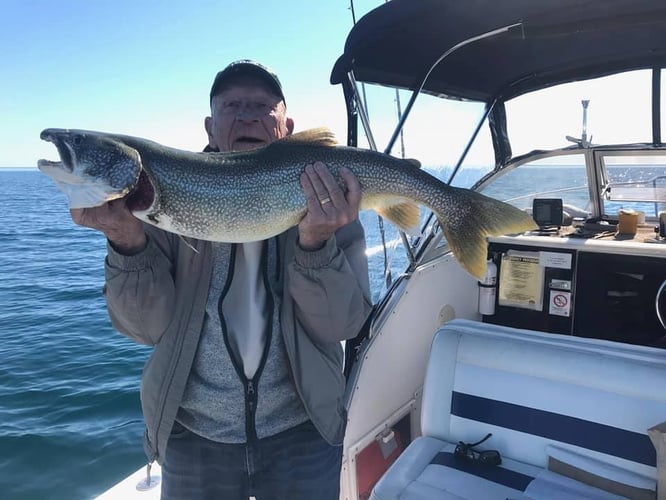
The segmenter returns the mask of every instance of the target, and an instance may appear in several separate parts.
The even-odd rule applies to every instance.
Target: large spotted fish
[[[478,278],[486,272],[486,236],[521,232],[536,228],[532,218],[526,213],[510,205],[466,189],[452,187],[414,166],[413,162],[368,150],[337,146],[329,130],[321,128],[298,133],[256,150],[227,153],[194,153],[171,148],[140,138],[81,130],[45,129],[40,138],[55,143],[61,162],[39,160],[38,167],[53,179],[68,197],[71,208],[94,207],[125,196],[134,215],[145,222],[184,236],[213,241],[238,242],[262,240],[280,233],[299,222],[306,212],[306,201],[300,186],[299,178],[306,164],[322,160],[337,179],[341,167],[346,166],[356,175],[362,187],[361,209],[373,209],[403,230],[410,232],[419,224],[419,204],[434,211],[453,253],[464,268]]]

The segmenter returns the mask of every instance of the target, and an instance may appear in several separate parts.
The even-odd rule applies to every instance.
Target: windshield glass
[[[531,209],[534,198],[562,198],[564,210],[574,217],[585,217],[591,213],[591,204],[584,155],[579,153],[566,155],[546,158],[525,163],[495,178],[491,184],[487,185],[480,191],[484,194],[505,201],[521,209]]]
[[[603,183],[604,193],[603,201],[604,205],[604,213],[616,218],[619,210],[628,208],[645,212],[647,218],[657,217],[660,211],[666,210],[666,154],[655,152],[614,152],[601,154],[601,158],[605,179]]]

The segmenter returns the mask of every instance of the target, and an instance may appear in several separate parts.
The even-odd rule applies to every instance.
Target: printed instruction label
[[[511,250],[502,255],[498,301],[499,305],[516,307],[540,311],[543,310],[544,268],[540,262],[540,252],[524,252]]]

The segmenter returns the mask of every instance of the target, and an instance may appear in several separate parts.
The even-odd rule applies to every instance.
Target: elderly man
[[[108,239],[105,291],[113,327],[139,342],[155,346],[143,374],[141,396],[146,427],[145,448],[149,458],[163,464],[162,499],[202,498],[248,499],[337,499],[345,422],[341,341],[355,336],[371,309],[363,229],[357,219],[360,196],[360,184],[349,170],[341,172],[344,190],[322,162],[304,166],[300,184],[307,199],[307,213],[297,226],[269,240],[239,244],[187,241],[136,220],[120,199],[92,209],[73,209],[74,222],[102,231]],[[281,83],[271,69],[250,60],[234,62],[216,75],[210,94],[211,116],[205,119],[209,151],[240,151],[261,147],[291,134],[295,123],[288,117]]]

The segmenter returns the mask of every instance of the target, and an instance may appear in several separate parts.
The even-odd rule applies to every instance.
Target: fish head
[[[58,150],[60,161],[39,160],[38,168],[52,179],[61,191],[68,197],[70,208],[85,208],[103,205],[106,202],[126,196],[137,185],[142,169],[141,157],[137,150],[127,145],[119,138],[110,134],[80,130],[58,129],[46,129],[40,134],[41,139],[53,143]]]

